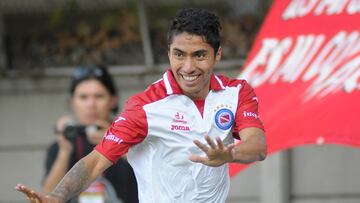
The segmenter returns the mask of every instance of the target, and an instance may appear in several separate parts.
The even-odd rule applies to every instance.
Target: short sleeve
[[[234,135],[235,135],[240,131],[245,128],[250,127],[256,127],[264,130],[264,127],[262,122],[260,119],[258,109],[258,99],[255,93],[253,88],[244,80],[241,85],[242,85],[240,89],[238,100],[238,105],[236,113],[235,122],[233,130]]]
[[[135,99],[131,98],[126,102],[123,112],[112,122],[111,127],[107,131],[104,136],[102,140],[95,148],[95,149],[107,158],[115,164],[119,158],[126,154],[129,148],[134,145],[144,140],[147,134],[147,123],[146,116],[145,112],[140,104]]]

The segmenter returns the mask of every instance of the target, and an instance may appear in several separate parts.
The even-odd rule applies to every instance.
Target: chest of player
[[[215,92],[210,91],[204,102],[203,111],[202,115],[192,99],[183,95],[171,95],[162,100],[156,102],[146,106],[144,106],[148,123],[148,138],[153,139],[159,138],[167,141],[182,143],[191,142],[195,139],[199,139],[202,140],[205,134],[208,134],[211,138],[220,137],[225,141],[232,130],[235,120],[238,98],[238,88],[234,87],[235,88],[228,88],[224,90]]]

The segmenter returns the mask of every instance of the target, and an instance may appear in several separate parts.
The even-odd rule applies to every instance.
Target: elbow
[[[259,152],[259,161],[262,161],[266,159],[267,155],[267,147],[266,143],[265,143],[261,144],[261,146]]]
[[[259,161],[262,161],[266,159],[267,154],[265,151],[264,153],[260,153],[259,156]]]
[[[259,161],[262,161],[266,159],[267,155],[267,147],[266,138],[264,133],[263,133],[259,136],[258,143],[258,149]]]

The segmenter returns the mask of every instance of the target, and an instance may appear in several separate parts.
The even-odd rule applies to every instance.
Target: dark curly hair
[[[184,32],[204,37],[207,43],[214,49],[214,53],[216,54],[219,48],[220,44],[220,33],[221,27],[218,16],[214,13],[204,9],[196,8],[186,8],[179,11],[176,16],[172,22],[169,30],[167,34],[167,40],[168,46],[173,42],[174,35],[175,36]]]

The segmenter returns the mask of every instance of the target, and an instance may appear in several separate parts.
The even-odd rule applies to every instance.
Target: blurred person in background
[[[92,66],[88,67],[80,67],[75,69],[69,90],[70,96],[69,101],[73,114],[61,117],[58,121],[55,128],[57,141],[50,146],[47,153],[46,164],[46,176],[43,182],[43,189],[44,193],[48,193],[52,191],[71,167],[79,160],[91,152],[95,146],[101,141],[106,130],[110,125],[114,115],[118,109],[118,94],[112,78],[104,67]],[[96,200],[104,199],[108,202],[134,203],[138,202],[136,180],[132,169],[125,159],[121,158],[118,162],[104,172],[102,176],[85,191],[69,202],[85,202],[100,202]]]
[[[139,188],[139,202],[146,203],[167,203],[171,202],[192,203],[202,202],[213,203],[225,203],[230,188],[229,163],[248,163],[265,160],[267,150],[263,125],[258,115],[258,100],[253,89],[245,80],[233,79],[213,73],[214,68],[220,61],[222,54],[222,49],[220,45],[220,34],[221,26],[217,15],[207,10],[190,8],[179,11],[172,22],[168,34],[168,56],[170,63],[170,68],[163,74],[163,78],[152,84],[143,92],[129,98],[122,112],[114,121],[102,140],[91,153],[76,163],[52,192],[44,196],[21,184],[16,185],[17,190],[24,193],[32,202],[63,202],[80,192],[95,180],[101,174],[127,152],[127,157],[135,172]],[[238,143],[234,144],[234,138],[242,140]]]

